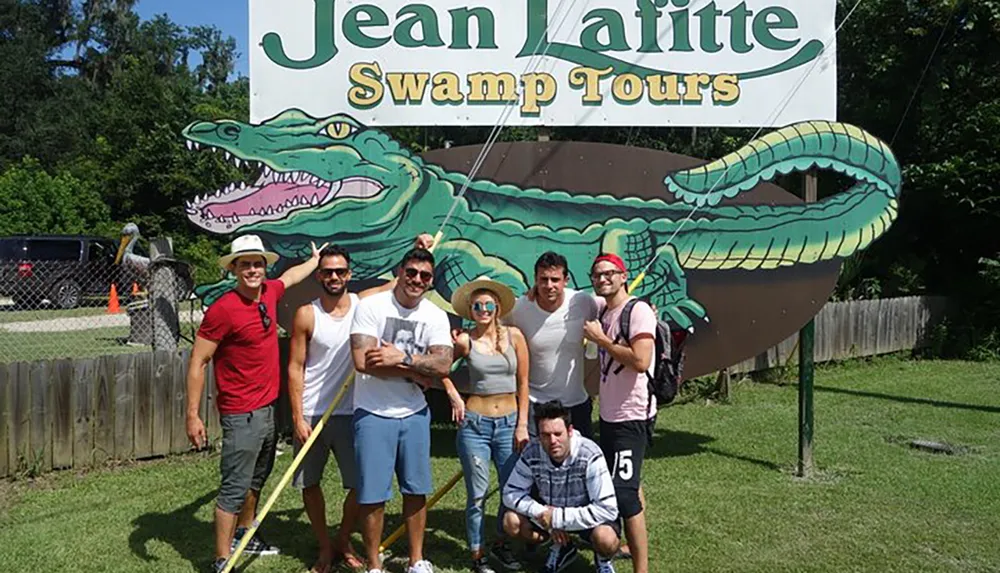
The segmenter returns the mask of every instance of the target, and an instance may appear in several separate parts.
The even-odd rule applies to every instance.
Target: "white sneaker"
[[[433,569],[432,565],[429,561],[425,560],[421,560],[412,566],[408,568],[407,573],[433,573]]]
[[[380,569],[370,569],[365,573],[382,573],[384,572]]]

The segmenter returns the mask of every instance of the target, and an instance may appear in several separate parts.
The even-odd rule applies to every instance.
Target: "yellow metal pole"
[[[428,510],[434,505],[446,494],[452,489],[463,476],[463,473],[460,469],[452,478],[429,499],[426,506]],[[382,552],[401,537],[406,530],[406,525],[404,521],[380,546],[378,551]]]

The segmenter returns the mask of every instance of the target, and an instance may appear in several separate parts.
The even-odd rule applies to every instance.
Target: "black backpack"
[[[672,331],[668,323],[657,318],[654,356],[651,366],[652,376],[647,369],[648,387],[650,396],[656,396],[658,407],[671,403],[675,399],[682,381],[684,350],[687,333],[683,328]],[[633,297],[625,305],[620,315],[619,332],[614,342],[618,343],[624,341],[627,345],[630,329],[630,318],[633,307],[641,300]],[[617,375],[625,367],[620,363],[614,371]],[[602,373],[606,376],[611,366],[611,359]],[[602,319],[607,310],[606,305],[598,318]]]

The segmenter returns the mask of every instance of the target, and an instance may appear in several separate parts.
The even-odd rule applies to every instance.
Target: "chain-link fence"
[[[43,359],[68,358],[153,350],[172,350],[190,344],[202,315],[201,302],[192,297],[191,271],[187,265],[162,254],[153,258],[129,254],[123,258],[115,242],[61,237],[17,243],[15,252],[5,252],[0,263],[0,363]],[[19,254],[29,254],[32,258],[20,258]],[[14,249],[8,243],[0,248]]]

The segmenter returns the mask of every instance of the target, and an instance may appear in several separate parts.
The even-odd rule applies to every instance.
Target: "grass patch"
[[[73,331],[51,332],[0,332],[0,362],[27,361],[58,358],[78,358],[151,351],[150,345],[130,345],[125,343],[129,335],[129,327],[112,327]],[[191,337],[190,327],[182,323],[182,333],[186,336]],[[191,344],[182,338],[178,344],[179,348],[187,347]]]
[[[806,480],[794,478],[797,447],[797,388],[793,385],[735,383],[729,405],[692,403],[661,410],[655,444],[644,467],[653,571],[994,571],[1000,568],[1000,480],[1000,364],[892,360],[850,363],[816,370],[815,477]],[[0,571],[67,569],[77,571],[201,571],[211,559],[213,505],[219,470],[216,455],[194,454],[82,474],[62,473],[0,487]],[[263,525],[268,539],[282,547],[286,555],[258,559],[244,569],[249,572],[302,571],[312,564],[314,545],[297,491],[284,492]],[[461,483],[430,512],[426,554],[442,572],[468,570],[464,537],[464,489]],[[444,483],[458,468],[451,427],[435,427],[432,459],[435,483]],[[341,497],[336,470],[329,467],[324,480],[330,522],[338,522]],[[906,442],[917,439],[965,447],[958,455],[937,454],[911,448]],[[386,535],[399,524],[399,496],[388,507]],[[290,452],[280,456],[265,497],[291,461]],[[592,571],[587,552],[570,571]],[[397,555],[405,554],[405,539],[392,547]],[[618,571],[631,572],[630,564],[617,562]],[[405,570],[395,561],[389,571]]]

